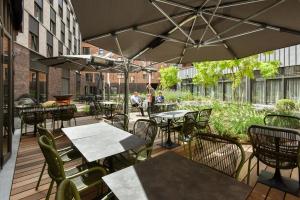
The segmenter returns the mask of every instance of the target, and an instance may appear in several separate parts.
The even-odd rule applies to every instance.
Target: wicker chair
[[[273,114],[269,114],[265,116],[264,121],[265,125],[272,126],[276,126],[280,127],[296,129],[300,129],[300,118],[296,116],[285,115]]]
[[[195,120],[195,117],[196,113],[192,112],[191,113],[187,113],[184,117],[183,125],[182,125],[178,135],[178,143],[182,142],[185,151],[186,149],[185,147],[187,143],[188,145],[188,152],[187,152],[190,159],[191,159],[192,156],[191,151],[191,143],[195,134],[197,133],[197,129],[196,128],[197,124]]]
[[[211,129],[209,125],[209,120],[211,115],[212,109],[210,108],[211,109],[206,109],[200,110],[198,115],[197,122],[197,126],[199,133],[211,133]]]
[[[168,126],[168,122],[164,119],[160,117],[156,117],[152,115],[155,114],[162,112],[161,109],[161,107],[153,105],[152,110],[149,106],[147,109],[147,112],[150,120],[152,120],[156,122],[158,129],[158,137],[162,136],[161,137],[161,144],[163,144],[164,140],[165,134],[167,131]],[[174,137],[175,139],[175,135],[174,133]]]
[[[56,141],[57,140],[63,136],[54,137],[54,135],[47,129],[40,126],[37,126],[38,132],[38,137],[40,137],[44,135],[48,137],[48,138],[52,143],[53,147],[58,153],[63,163],[64,164],[68,162],[72,161],[76,159],[82,158],[80,152],[74,149],[70,146],[59,149],[57,148]],[[38,190],[43,174],[45,170],[46,165],[46,161],[45,159],[39,178],[35,189]]]
[[[241,169],[244,163],[245,159],[245,154],[243,148],[239,142],[233,139],[214,134],[208,134],[204,133],[202,134],[198,134],[194,138],[195,143],[195,147],[192,154],[193,154],[192,159],[195,161],[215,169],[219,171],[224,174],[228,175],[234,178],[238,178]]]
[[[118,128],[123,130],[128,131],[128,127],[129,121],[128,115],[119,113],[117,114],[115,114],[112,118],[112,125]]]
[[[65,180],[61,182],[58,188],[56,195],[56,200],[81,200],[79,193],[74,183],[71,181],[67,179],[65,179]],[[100,199],[102,200],[106,200],[113,199],[114,196],[112,192],[110,192],[104,197]]]
[[[253,152],[249,158],[248,171],[248,176],[247,181],[249,184],[249,178],[251,162],[254,156],[261,162],[268,166],[275,168],[275,173],[273,178],[280,182],[281,178],[280,169],[292,169],[298,167],[299,171],[299,163],[298,159],[299,155],[300,136],[300,132],[295,129],[291,129],[271,126],[253,125],[248,129],[248,134],[253,148]],[[259,166],[257,163],[257,175],[259,175]],[[299,177],[300,180],[300,174]]]
[[[52,180],[47,193],[46,200],[48,200],[50,196],[53,186],[55,181],[58,187],[62,181],[66,179],[72,180],[79,192],[81,192],[94,187],[103,183],[101,178],[107,174],[106,170],[95,163],[89,163],[71,168],[67,170],[64,169],[63,162],[55,149],[52,144],[51,140],[46,136],[44,135],[39,138],[38,142],[44,156],[48,165],[48,174]]]
[[[31,107],[24,109],[20,112],[21,120],[21,134],[23,133],[23,129],[25,125],[25,133],[27,133],[27,125],[35,126],[35,128],[37,124],[45,123],[46,121],[46,114],[43,112],[42,107],[38,106],[34,106],[36,107]],[[36,132],[36,130],[33,131]]]
[[[75,116],[75,113],[77,110],[75,105],[69,105],[67,106],[62,106],[57,110],[56,110],[51,113],[52,115],[52,122],[53,130],[55,130],[55,122],[61,121],[61,127],[59,128],[63,128],[64,125],[63,124],[64,121],[69,121],[69,126],[72,119],[74,120],[75,127],[77,124]]]
[[[104,160],[103,164],[108,168],[114,171],[116,171],[124,168],[134,164],[140,162],[144,161],[150,158],[151,156],[153,145],[157,132],[157,125],[155,121],[144,119],[140,119],[135,122],[133,129],[133,134],[145,140],[145,145],[139,148],[131,150],[127,152],[113,156],[110,157]]]

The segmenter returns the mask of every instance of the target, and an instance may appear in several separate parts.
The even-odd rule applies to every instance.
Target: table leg
[[[168,120],[167,132],[168,136],[167,141],[163,144],[163,148],[164,146],[165,148],[170,149],[178,146],[178,144],[174,143],[173,142],[171,139],[171,135],[170,137],[171,133],[169,132],[171,132],[170,128],[171,122],[173,120],[169,119]]]
[[[258,182],[262,183],[271,187],[273,187],[285,192],[290,193],[294,195],[299,196],[300,195],[299,186],[299,182],[295,180],[288,178],[282,177],[280,171],[281,170],[277,168],[274,174],[271,173],[266,171],[262,171],[260,175],[259,174]]]

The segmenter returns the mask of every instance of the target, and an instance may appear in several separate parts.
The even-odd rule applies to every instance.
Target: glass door
[[[12,79],[11,44],[11,37],[2,30],[1,35],[1,55],[2,59],[1,61],[0,80],[1,82],[0,87],[0,92],[1,96],[0,103],[2,109],[0,113],[1,113],[1,125],[0,123],[1,131],[1,150],[2,150],[1,154],[2,158],[1,159],[2,164],[9,158],[11,151],[11,140],[13,127],[12,96]]]

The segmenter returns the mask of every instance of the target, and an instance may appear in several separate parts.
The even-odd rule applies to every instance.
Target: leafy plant
[[[179,70],[177,67],[173,66],[170,66],[166,68],[162,68],[158,71],[160,72],[160,76],[161,80],[160,79],[161,87],[164,89],[169,89],[174,86],[181,81],[177,75]]]
[[[236,90],[246,76],[247,77],[253,79],[254,77],[254,70],[260,70],[262,77],[267,78],[274,77],[278,73],[278,69],[280,65],[280,61],[273,61],[263,62],[258,60],[258,55],[247,57],[245,58],[232,60],[214,61],[210,61],[194,63],[193,64],[197,71],[198,72],[193,79],[193,84],[203,85],[206,87],[216,85],[221,78],[223,77],[227,78],[232,81],[232,90],[233,96],[235,99],[236,93],[235,95]]]
[[[279,112],[288,113],[292,111],[296,110],[297,107],[296,102],[290,99],[281,99],[277,101],[276,104],[276,108]]]

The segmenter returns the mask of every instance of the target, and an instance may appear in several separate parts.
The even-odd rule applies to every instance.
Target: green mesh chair
[[[128,115],[119,113],[117,114],[116,114],[113,116],[111,122],[112,120],[112,125],[118,128],[123,130],[128,131],[128,127],[129,121]]]
[[[197,128],[200,134],[201,133],[211,133],[211,129],[209,125],[209,121],[212,111],[212,109],[210,108],[208,109],[204,109],[200,110],[198,115],[197,122]]]
[[[62,181],[59,186],[56,195],[56,200],[81,200],[79,193],[74,183],[71,181],[67,179],[63,181]],[[112,192],[111,192],[102,198],[100,199],[103,200],[108,200],[113,198],[114,196]]]
[[[185,152],[186,150],[186,143],[188,146],[187,152],[189,157],[190,159],[191,157],[191,143],[194,136],[197,132],[198,132],[196,128],[197,126],[196,118],[196,114],[198,114],[198,112],[188,112],[184,117],[183,125],[180,127],[178,137],[178,143],[182,142]]]
[[[64,164],[68,162],[72,161],[76,159],[82,158],[80,152],[74,149],[70,146],[59,149],[57,148],[56,144],[56,140],[62,137],[62,135],[57,137],[53,137],[55,136],[47,129],[40,126],[37,126],[38,131],[38,135],[39,137],[44,135],[48,137],[51,141],[54,148],[58,153],[63,163]],[[45,159],[39,178],[35,189],[38,190],[40,183],[41,180],[45,170],[46,165],[46,161]]]
[[[151,157],[152,150],[155,138],[157,134],[157,125],[155,121],[144,119],[140,119],[135,122],[133,129],[133,134],[145,140],[145,145],[136,149],[133,149],[124,153],[109,157],[109,158],[105,159],[104,164],[106,166],[114,171],[119,170],[139,162],[145,161]],[[108,165],[113,165],[111,166]]]
[[[55,182],[58,187],[62,181],[66,179],[72,180],[76,187],[79,193],[95,186],[100,185],[102,186],[103,182],[102,181],[102,177],[107,174],[106,170],[102,167],[95,163],[88,163],[81,165],[68,169],[64,169],[63,162],[60,156],[54,147],[50,139],[46,135],[42,135],[44,136],[39,137],[38,142],[44,156],[46,160],[48,167],[48,174],[52,180],[49,187],[46,198],[48,200],[51,194],[54,182]]]
[[[231,138],[218,135],[214,134],[210,134],[202,133],[203,134],[198,134],[193,138],[195,142],[195,146],[192,153],[192,159],[195,161],[210,167],[222,173],[230,176],[234,178],[238,178],[241,169],[244,163],[245,159],[245,154],[242,145],[238,141]]]
[[[264,121],[265,125],[272,126],[282,127],[285,128],[300,129],[300,118],[296,116],[287,115],[275,114],[269,114],[265,116]]]

